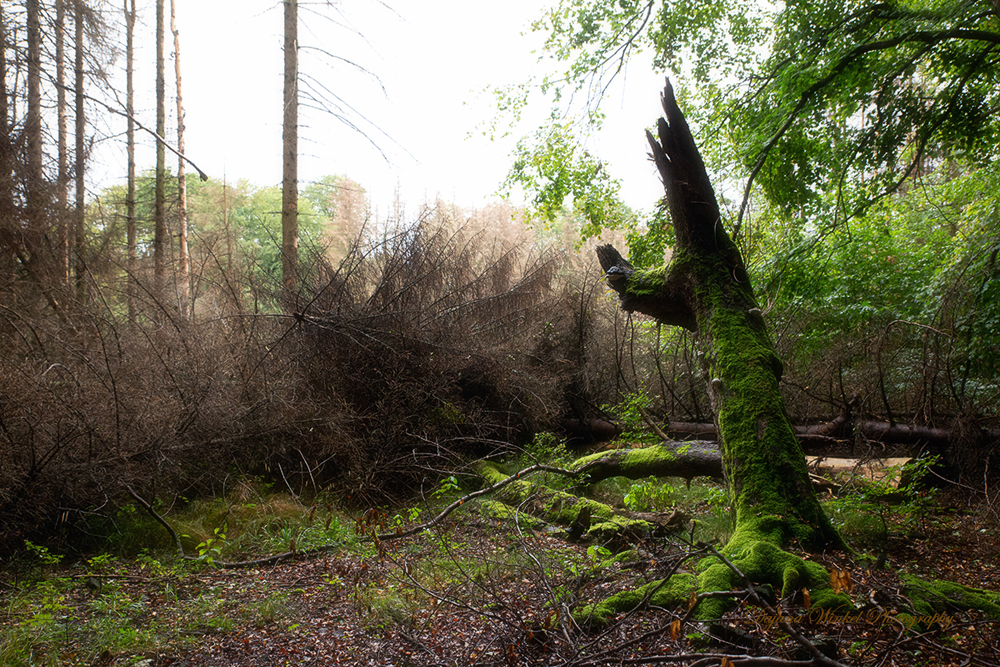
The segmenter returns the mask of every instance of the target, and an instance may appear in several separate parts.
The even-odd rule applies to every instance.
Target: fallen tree
[[[852,445],[856,437],[868,441],[894,445],[928,445],[938,448],[945,448],[957,437],[966,437],[966,433],[958,429],[892,423],[869,419],[852,420],[839,416],[827,423],[805,426],[794,426],[794,432],[802,445],[829,445],[844,441]],[[712,423],[670,421],[664,431],[669,437],[680,439],[695,437],[707,440],[715,440],[718,436],[716,425]],[[1000,429],[981,430],[979,437],[990,442],[1000,440]]]

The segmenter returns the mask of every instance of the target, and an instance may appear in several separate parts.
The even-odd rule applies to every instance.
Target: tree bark
[[[165,202],[166,196],[165,149],[162,141],[158,140],[156,146],[155,187],[154,198],[154,239],[153,243],[154,265],[154,288],[157,299],[163,299],[166,274],[166,244],[167,236]],[[164,0],[156,0],[156,132],[159,137],[165,139],[166,111],[165,90],[164,25]]]
[[[57,209],[58,215],[57,262],[60,281],[67,285],[70,283],[70,232],[68,212],[69,165],[68,154],[68,130],[66,86],[65,39],[65,28],[66,0],[56,0],[55,49],[55,62],[57,82],[57,160],[58,164],[57,185]]]
[[[190,268],[188,246],[186,183],[186,164],[183,157],[178,157],[178,223],[180,276],[179,281],[179,308],[182,315],[187,318],[190,301]],[[176,87],[177,127],[177,150],[180,155],[185,153],[184,136],[184,110],[183,103],[179,32],[176,26],[176,0],[171,0],[171,30],[174,42],[174,52]]]
[[[586,473],[587,484],[614,477],[625,477],[631,479],[641,479],[652,476],[661,477],[680,477],[689,480],[699,477],[723,478],[722,458],[717,443],[703,441],[669,442],[654,446],[635,449],[622,449],[592,454],[576,460],[571,468]]]
[[[85,190],[86,148],[85,133],[86,127],[84,85],[84,32],[85,10],[82,0],[75,1],[75,123],[76,145],[75,166],[76,186],[74,248],[77,299],[81,303],[85,302],[86,290],[85,280],[86,266],[84,255],[85,227]]]
[[[136,297],[137,246],[136,223],[136,173],[135,150],[134,93],[134,31],[136,16],[135,0],[124,0],[124,8],[126,24],[126,99],[127,121],[127,157],[128,165],[126,203],[127,269],[127,295],[129,324],[135,325],[137,316]]]
[[[9,275],[14,265],[14,255],[8,243],[3,242],[13,235],[13,228],[15,224],[14,177],[14,149],[11,134],[7,81],[5,76],[0,78],[0,243],[5,246],[0,261],[0,270],[5,278]],[[7,72],[6,52],[8,40],[7,19],[0,5],[0,71]]]
[[[44,218],[44,196],[43,147],[41,101],[41,41],[39,0],[26,0],[27,48],[27,109],[24,132],[26,136],[27,154],[27,164],[26,185],[27,195],[26,208],[28,232],[25,236],[26,243],[24,259],[34,262],[30,240],[33,234],[38,234],[41,230]],[[32,267],[24,267],[30,271]]]
[[[287,302],[292,305],[298,285],[297,267],[298,263],[298,193],[297,178],[298,102],[297,79],[298,70],[297,49],[297,0],[284,0],[284,84],[282,210],[282,280]]]
[[[667,267],[636,271],[612,246],[602,246],[596,252],[612,288],[620,294],[622,307],[695,332],[700,348],[699,357],[706,378],[736,520],[736,531],[729,545],[738,545],[750,536],[783,545],[796,541],[811,549],[844,545],[820,506],[810,482],[804,456],[786,412],[778,386],[782,367],[768,334],[740,252],[724,230],[716,197],[700,155],[668,82],[661,99],[666,117],[658,120],[658,139],[647,133],[653,156],[662,178],[676,239],[673,259]]]

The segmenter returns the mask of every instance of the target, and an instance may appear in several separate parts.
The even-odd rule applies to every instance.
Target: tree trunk
[[[174,52],[176,87],[178,174],[178,223],[180,275],[178,289],[179,309],[183,317],[187,318],[190,300],[190,270],[188,246],[186,183],[186,164],[183,155],[185,150],[184,139],[184,116],[179,35],[176,25],[176,0],[171,0],[171,30],[174,42]]]
[[[135,150],[134,93],[134,30],[136,15],[135,0],[124,0],[124,7],[126,23],[126,79],[127,141],[127,158],[128,164],[126,206],[127,262],[127,295],[129,324],[134,325],[136,321],[136,280],[137,258],[136,217],[136,173]]]
[[[786,412],[778,386],[782,368],[768,334],[741,255],[722,226],[719,208],[704,165],[668,82],[662,97],[666,117],[658,121],[659,141],[647,132],[654,159],[662,178],[676,238],[675,254],[669,266],[637,272],[612,246],[602,246],[597,253],[612,288],[619,292],[623,309],[647,314],[666,324],[681,326],[695,333],[701,349],[699,353],[720,438],[724,467],[736,518],[736,530],[730,543],[733,548],[749,539],[770,541],[780,546],[796,541],[810,549],[844,546],[820,506],[810,482],[804,456]]]
[[[23,258],[31,262],[34,261],[30,239],[41,231],[44,218],[44,190],[43,149],[41,101],[41,44],[39,0],[26,0],[27,48],[27,111],[24,130],[26,137],[27,152],[26,197],[27,231]],[[31,272],[31,267],[24,267]]]
[[[66,0],[56,0],[55,51],[55,60],[57,83],[57,149],[58,153],[57,198],[58,227],[57,250],[57,263],[60,280],[68,286],[70,282],[70,232],[68,215],[68,193],[69,181],[67,99],[66,94],[65,31]]]
[[[75,227],[74,240],[75,272],[77,298],[80,303],[85,302],[86,290],[85,280],[86,266],[83,253],[85,236],[85,185],[86,151],[85,133],[86,125],[84,99],[84,8],[82,0],[75,0],[75,84],[76,88],[75,103],[76,161],[75,167],[76,175]]]
[[[297,75],[298,70],[297,49],[297,0],[284,0],[284,86],[282,208],[282,278],[286,301],[290,307],[294,307],[294,295],[298,286],[297,266],[298,262],[298,199],[297,176],[298,110]]]
[[[0,78],[0,246],[4,247],[0,264],[0,277],[5,278],[11,274],[15,262],[11,244],[6,243],[7,238],[12,238],[15,224],[14,179],[14,149],[11,134],[7,81],[6,76]],[[7,72],[6,50],[8,41],[7,20],[0,5],[0,71]]]
[[[164,0],[156,0],[156,132],[159,138],[156,145],[155,189],[154,194],[154,239],[153,243],[154,265],[154,289],[157,300],[163,298],[166,273],[166,242],[167,236],[165,202],[166,196],[165,149],[162,141],[165,137],[166,111],[165,91],[164,26]]]

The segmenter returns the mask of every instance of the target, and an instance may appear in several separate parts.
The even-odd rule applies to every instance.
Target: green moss
[[[536,531],[543,529],[547,524],[541,520],[524,513],[520,513],[514,508],[501,502],[486,499],[478,502],[483,514],[502,521],[508,521],[512,522],[516,519],[519,525],[523,528]]]
[[[620,516],[609,505],[525,481],[517,480],[497,492],[497,497],[508,506],[515,506],[546,521],[566,526],[571,526],[585,507],[590,509],[590,524],[586,534],[596,539],[605,540],[616,535],[643,535],[652,532],[654,526],[648,522]],[[482,463],[477,469],[490,485],[508,478],[492,464]]]
[[[637,270],[633,275],[629,277],[626,288],[626,294],[639,297],[656,295],[662,292],[666,283],[666,266],[661,266],[653,268]]]
[[[776,517],[764,517],[747,521],[739,526],[722,553],[745,575],[755,584],[766,584],[781,592],[781,597],[787,597],[804,588],[809,591],[812,607],[824,609],[854,609],[848,596],[834,593],[829,584],[829,574],[821,565],[801,558],[778,547],[785,521]],[[743,583],[729,567],[713,556],[702,560],[698,566],[700,591],[725,591],[743,588]],[[701,601],[695,615],[701,621],[718,618],[736,604],[734,599],[714,598]]]
[[[603,460],[617,467],[618,476],[634,479],[664,475],[674,469],[674,462],[679,452],[673,445],[655,445],[641,448],[616,450],[609,452],[599,452],[579,458],[572,465],[573,470],[578,470],[591,463]],[[682,446],[686,451],[691,446]],[[602,473],[597,472],[598,477],[603,477]]]
[[[900,614],[896,617],[910,628],[927,628],[935,624],[947,629],[954,621],[948,612],[971,610],[979,610],[991,618],[1000,619],[1000,593],[960,585],[953,582],[937,580],[929,582],[907,574],[900,574],[900,579],[904,582],[903,593],[910,597],[915,614]]]
[[[704,363],[710,380],[712,404],[717,416],[723,458],[735,510],[737,525],[761,516],[781,517],[783,526],[778,544],[800,541],[806,548],[845,547],[844,543],[823,512],[810,483],[803,453],[790,423],[778,385],[781,367],[761,317],[749,311],[757,306],[746,285],[736,284],[727,275],[704,278],[700,281],[699,298],[706,302],[697,312],[705,314],[699,323],[700,339],[711,347],[705,350]]]
[[[676,607],[686,602],[699,585],[693,574],[681,573],[673,576],[664,584],[662,580],[652,582],[640,587],[618,593],[596,604],[582,607],[573,613],[573,618],[579,625],[592,629],[604,628],[616,614],[630,611],[644,604],[663,607]]]

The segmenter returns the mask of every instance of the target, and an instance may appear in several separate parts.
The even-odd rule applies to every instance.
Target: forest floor
[[[564,610],[662,577],[691,549],[673,537],[644,540],[612,564],[608,552],[593,545],[568,543],[554,531],[529,532],[470,508],[436,531],[414,537],[250,569],[225,570],[204,565],[169,567],[148,556],[128,563],[106,558],[63,568],[33,589],[34,608],[26,603],[25,585],[4,585],[3,641],[24,643],[0,657],[20,655],[26,664],[159,667],[314,665],[551,665],[696,664],[716,665],[748,655],[800,661],[808,656],[763,610],[742,603],[724,618],[724,626],[672,625],[686,610],[650,609],[623,615],[603,632],[588,632],[568,622]],[[813,557],[822,565],[851,573],[854,603],[865,612],[854,620],[813,614],[790,600],[781,613],[818,645],[835,644],[840,662],[858,665],[1000,665],[1000,624],[973,612],[951,612],[939,626],[907,629],[896,617],[905,609],[898,572],[1000,591],[1000,532],[997,521],[961,493],[946,493],[916,523],[891,511],[885,514],[884,568],[874,552]]]

